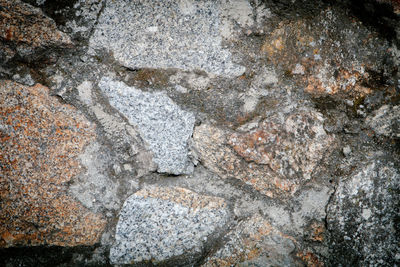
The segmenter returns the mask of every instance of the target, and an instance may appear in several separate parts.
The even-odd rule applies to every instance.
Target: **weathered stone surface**
[[[304,82],[305,91],[315,96],[326,95],[353,97],[359,97],[372,93],[375,88],[371,88],[372,84],[376,83],[374,76],[384,68],[396,67],[392,63],[384,66],[385,60],[389,61],[388,56],[389,43],[379,38],[379,33],[370,30],[359,21],[344,14],[342,10],[330,6],[311,18],[304,18],[297,20],[283,20],[267,34],[265,41],[261,49],[274,64],[298,80]]]
[[[261,165],[267,165],[275,172],[284,177],[302,177],[310,180],[312,172],[318,163],[334,142],[334,136],[328,135],[323,128],[323,119],[322,114],[312,111],[300,111],[294,112],[288,116],[283,123],[277,118],[269,118],[260,123],[257,128],[245,133],[235,133],[229,137],[229,143],[239,155],[249,162],[254,162]]]
[[[331,250],[330,264],[334,265],[355,263],[366,266],[394,266],[399,260],[399,237],[397,233],[399,227],[400,185],[400,176],[398,167],[393,162],[386,160],[382,153],[373,153],[369,159],[349,176],[341,179],[334,196],[328,207],[327,223],[331,234],[330,246]]]
[[[233,63],[231,53],[221,45],[222,38],[219,32],[220,19],[218,15],[220,8],[220,4],[213,1],[204,1],[200,2],[190,1],[165,1],[161,2],[147,1],[111,1],[106,2],[106,8],[101,14],[96,30],[90,40],[90,47],[94,49],[103,48],[109,49],[114,53],[114,57],[125,66],[133,69],[142,68],[177,68],[187,70],[201,70],[218,75],[229,76],[239,76],[244,72],[245,68]],[[154,14],[157,14],[155,19]]]
[[[85,150],[78,157],[82,166],[87,170],[78,176],[70,187],[70,192],[86,207],[96,211],[103,209],[112,210],[118,210],[122,204],[120,199],[118,197],[118,182],[114,181],[107,175],[106,167],[110,156],[105,152],[100,150],[100,145],[94,142],[87,146]],[[134,187],[135,180],[132,180],[132,187]]]
[[[291,215],[293,220],[292,229],[296,229],[297,232],[302,233],[308,232],[307,226],[311,224],[313,229],[311,238],[314,241],[323,241],[322,233],[325,231],[324,226],[320,227],[319,225],[323,225],[326,217],[326,206],[328,205],[332,192],[328,187],[324,187],[318,188],[318,187],[303,191],[295,199],[297,203],[295,210]]]
[[[0,0],[0,83],[11,84],[13,89],[0,85],[0,151],[0,266],[154,266],[220,266],[332,266],[365,265],[394,266],[400,259],[397,236],[399,207],[399,103],[400,21],[396,0],[325,1],[203,0],[154,1],[144,0]],[[65,33],[74,41],[74,49],[57,49],[72,45]],[[50,93],[43,86],[27,87],[39,83],[48,86]],[[19,26],[7,32],[10,24]]]
[[[13,57],[16,53],[23,57],[32,54],[37,49],[42,49],[53,46],[67,47],[72,45],[70,38],[64,33],[58,30],[54,21],[45,15],[41,10],[19,0],[15,0],[11,1],[7,0],[0,0],[0,41],[1,39],[0,48],[4,51],[0,55],[3,58],[0,58],[4,63]]]
[[[373,112],[370,116],[366,118],[366,125],[372,128],[377,135],[380,135],[393,138],[400,138],[400,106],[395,106],[385,105]]]
[[[274,116],[253,125],[253,129],[244,132],[230,133],[209,125],[204,124],[196,128],[193,135],[194,145],[201,162],[224,178],[231,177],[239,179],[252,186],[257,190],[271,197],[279,192],[294,193],[304,181],[309,180],[318,163],[333,150],[335,142],[334,136],[328,135],[323,128],[323,117],[319,113],[309,110],[304,110],[288,115],[284,118]]]
[[[127,117],[132,124],[138,127],[144,140],[148,143],[150,148],[154,154],[154,161],[158,166],[158,171],[162,172],[175,174],[190,173],[193,171],[193,165],[188,157],[188,139],[192,135],[195,119],[193,114],[183,110],[178,106],[167,96],[163,92],[155,93],[151,93],[143,92],[133,87],[130,87],[121,82],[115,81],[107,77],[103,77],[99,85],[101,89],[108,97],[111,105]]]
[[[57,98],[50,96],[47,88],[39,84],[33,87],[26,87],[17,83],[2,80],[0,84],[0,126],[1,148],[0,161],[1,165],[0,184],[1,201],[0,206],[0,247],[7,247],[27,245],[57,245],[64,246],[91,245],[97,242],[105,226],[105,222],[101,215],[92,213],[67,194],[67,184],[82,171],[77,157],[82,151],[85,145],[94,140],[95,136],[94,127],[74,108],[68,105],[63,105],[58,102]]]
[[[175,187],[166,188],[156,187],[151,187],[139,191],[127,199],[121,211],[116,231],[116,241],[110,252],[110,258],[112,262],[121,264],[146,262],[161,263],[184,255],[186,259],[193,257],[192,262],[200,255],[208,238],[227,223],[229,218],[229,213],[227,209],[227,204],[222,198],[201,195],[186,189]]]
[[[202,266],[301,266],[301,264],[294,259],[291,254],[295,249],[296,242],[293,237],[284,234],[271,225],[270,223],[259,215],[255,214],[250,219],[240,222],[235,229],[229,232],[226,236],[228,241],[212,255],[208,257]]]
[[[41,9],[45,14],[54,19],[58,27],[76,41],[89,38],[92,30],[97,21],[98,15],[104,4],[104,0],[78,0],[66,1],[32,0],[23,0],[23,1]]]

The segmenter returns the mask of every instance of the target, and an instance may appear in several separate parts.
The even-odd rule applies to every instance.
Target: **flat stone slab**
[[[111,78],[103,77],[99,84],[101,89],[109,99],[111,105],[127,117],[130,123],[138,127],[142,137],[148,144],[150,149],[154,154],[153,160],[158,166],[158,171],[163,173],[182,174],[187,174],[193,172],[193,165],[188,156],[188,140],[192,134],[195,118],[193,114],[183,110],[170,99],[165,93],[161,92],[152,93],[144,92],[133,87],[129,87],[122,82],[112,80]]]
[[[221,198],[201,195],[189,190],[177,187],[164,188],[154,187],[141,190],[127,199],[120,214],[116,230],[116,241],[109,252],[112,263],[120,264],[137,263],[145,261],[151,261],[156,264],[175,257],[192,255],[196,258],[202,251],[203,247],[209,236],[213,234],[228,222],[229,216],[226,202]]]
[[[133,1],[127,0],[115,1],[109,0],[99,18],[97,26],[90,40],[91,50],[104,48],[110,50],[118,61],[125,66],[133,69],[140,68],[177,68],[185,70],[201,70],[218,75],[232,77],[244,74],[245,68],[232,62],[232,56],[229,50],[222,48],[221,44],[222,38],[220,32],[220,19],[219,15],[221,7],[217,1],[154,1]]]

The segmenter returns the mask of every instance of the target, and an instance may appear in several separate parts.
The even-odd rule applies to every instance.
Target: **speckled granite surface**
[[[148,261],[156,264],[172,258],[182,257],[189,258],[193,255],[198,256],[204,250],[207,239],[219,229],[224,229],[229,221],[229,213],[226,202],[221,198],[207,196],[198,194],[192,191],[180,187],[163,188],[151,187],[139,191],[127,199],[120,213],[116,231],[116,241],[109,252],[112,263],[126,264],[136,262]]]
[[[1,165],[0,184],[1,199],[0,206],[0,231],[1,235],[0,246],[5,247],[29,245],[60,245],[64,246],[91,245],[98,241],[106,223],[102,215],[92,213],[71,197],[67,191],[67,185],[73,177],[82,171],[77,157],[84,147],[95,138],[94,126],[69,105],[61,104],[57,98],[49,95],[49,89],[39,84],[32,87],[27,87],[17,83],[3,80],[0,84],[0,98],[1,152],[0,161]]]
[[[291,0],[200,0],[155,1],[147,0],[0,0],[0,266],[240,266],[395,266],[400,260],[398,236],[400,147],[400,13],[398,0],[343,0],[321,1]]]

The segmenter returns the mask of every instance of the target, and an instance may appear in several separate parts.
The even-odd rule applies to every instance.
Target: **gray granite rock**
[[[158,172],[175,174],[190,173],[193,171],[193,165],[188,157],[188,147],[187,143],[189,138],[192,134],[195,120],[194,115],[181,109],[167,96],[163,92],[150,93],[144,92],[107,77],[103,77],[99,84],[101,89],[109,99],[111,105],[127,117],[130,122],[138,127],[142,137],[148,144],[154,155],[154,161],[158,166]]]
[[[203,1],[199,2],[191,1],[131,1],[127,0],[117,1],[110,0],[101,14],[96,29],[90,40],[90,48],[94,49],[105,48],[113,52],[115,58],[123,65],[130,68],[177,68],[187,70],[193,70],[197,69],[218,75],[229,76],[240,76],[246,68],[233,63],[231,54],[227,49],[223,49],[221,45],[222,38],[219,31],[220,20],[219,15],[220,5],[214,1]]]
[[[327,221],[331,235],[330,245],[332,250],[329,265],[333,266],[346,265],[351,262],[364,266],[395,266],[396,258],[399,259],[399,236],[395,234],[398,228],[399,208],[400,176],[398,168],[393,162],[386,160],[382,153],[373,153],[370,159],[363,162],[363,166],[347,177],[342,178],[334,196],[328,207]]]
[[[209,236],[228,222],[229,216],[226,203],[222,198],[200,195],[189,190],[177,187],[171,188],[152,187],[139,191],[127,199],[120,214],[116,230],[116,242],[112,247],[110,253],[111,262],[119,264],[138,263],[149,260],[155,264],[183,255],[187,258],[199,256]]]

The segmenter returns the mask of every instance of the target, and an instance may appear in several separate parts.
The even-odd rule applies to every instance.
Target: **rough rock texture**
[[[210,168],[222,177],[233,177],[253,186],[257,190],[269,196],[274,196],[282,192],[292,194],[309,178],[319,162],[327,156],[334,147],[334,136],[328,135],[323,128],[323,117],[316,112],[304,110],[293,113],[285,118],[274,116],[258,123],[251,123],[244,127],[253,127],[249,131],[234,133],[226,132],[211,125],[204,124],[196,128],[193,137],[195,150],[200,161],[206,166]]]
[[[400,138],[400,106],[393,106],[385,105],[372,113],[371,116],[367,117],[366,122],[367,126],[371,128],[378,135],[382,135],[387,137],[396,138]]]
[[[0,22],[3,26],[0,27],[0,39],[2,39],[0,56],[1,64],[5,63],[17,54],[21,57],[26,57],[31,55],[37,50],[42,49],[42,50],[52,46],[63,47],[71,46],[72,44],[69,36],[62,32],[57,30],[56,24],[39,9],[35,8],[28,4],[26,4],[19,0],[12,1],[6,0],[0,0]]]
[[[339,12],[334,8],[328,8],[315,16],[294,21],[284,19],[273,31],[269,32],[261,49],[278,67],[283,69],[289,74],[299,76],[304,82],[306,92],[316,95],[336,95],[358,97],[374,92],[368,85],[372,83],[373,75],[380,70],[385,60],[389,60],[387,51],[388,45],[385,41],[376,37],[378,33],[374,33],[362,26],[360,22],[353,20],[344,14]],[[296,38],[286,38],[288,34]]]
[[[400,6],[397,0],[342,0],[318,1],[296,0],[185,0],[169,1],[129,0],[0,0],[0,266],[348,266],[396,266],[400,261],[399,247],[400,85]]]
[[[295,240],[291,237],[284,234],[272,226],[269,222],[258,215],[255,215],[248,220],[240,222],[233,231],[229,232],[226,236],[228,241],[211,256],[207,258],[206,262],[203,266],[236,266],[240,264],[240,266],[300,266],[300,262],[295,262],[290,255],[295,249]]]
[[[162,93],[147,93],[128,86],[121,82],[115,81],[107,77],[103,77],[99,85],[101,89],[108,97],[111,105],[127,117],[132,124],[137,126],[143,138],[149,145],[154,154],[154,161],[158,166],[158,171],[168,173],[176,174],[189,173],[193,171],[193,166],[188,157],[188,140],[192,133],[195,119],[192,114],[181,109],[167,96]]]
[[[232,76],[238,76],[244,73],[244,67],[234,64],[229,50],[222,48],[221,43],[222,39],[219,32],[219,21],[218,12],[220,8],[218,3],[211,1],[203,1],[199,3],[191,1],[165,1],[161,2],[147,1],[110,1],[106,2],[106,7],[99,18],[99,22],[93,35],[90,40],[90,46],[94,49],[104,48],[109,49],[113,52],[116,59],[123,65],[132,69],[143,68],[178,68],[188,70],[203,70],[217,75]],[[154,19],[153,13],[157,14]]]
[[[60,245],[64,246],[91,245],[98,241],[105,226],[105,221],[100,214],[94,214],[85,208],[67,193],[67,183],[82,171],[77,157],[85,146],[95,138],[94,126],[70,106],[60,104],[56,98],[49,95],[49,89],[39,84],[33,87],[27,87],[11,81],[0,81],[0,98],[1,152],[0,161],[1,165],[0,182],[1,201],[0,206],[0,247],[7,247],[29,245]]]
[[[398,166],[384,158],[383,152],[373,153],[361,168],[355,171],[347,177],[343,177],[339,183],[334,196],[328,207],[328,213],[327,222],[331,233],[332,265],[351,264],[386,266],[394,266],[400,259],[399,235],[397,233],[399,229],[400,177]],[[339,258],[334,255],[341,255]]]
[[[127,264],[146,261],[155,264],[182,256],[186,258],[200,255],[208,238],[216,238],[211,236],[218,228],[222,228],[227,224],[229,217],[226,202],[221,198],[201,195],[183,188],[155,188],[142,189],[127,199],[120,213],[116,231],[116,241],[110,252],[110,258],[113,263]],[[183,265],[185,260],[180,261],[179,265]],[[196,258],[190,260],[195,263]]]

